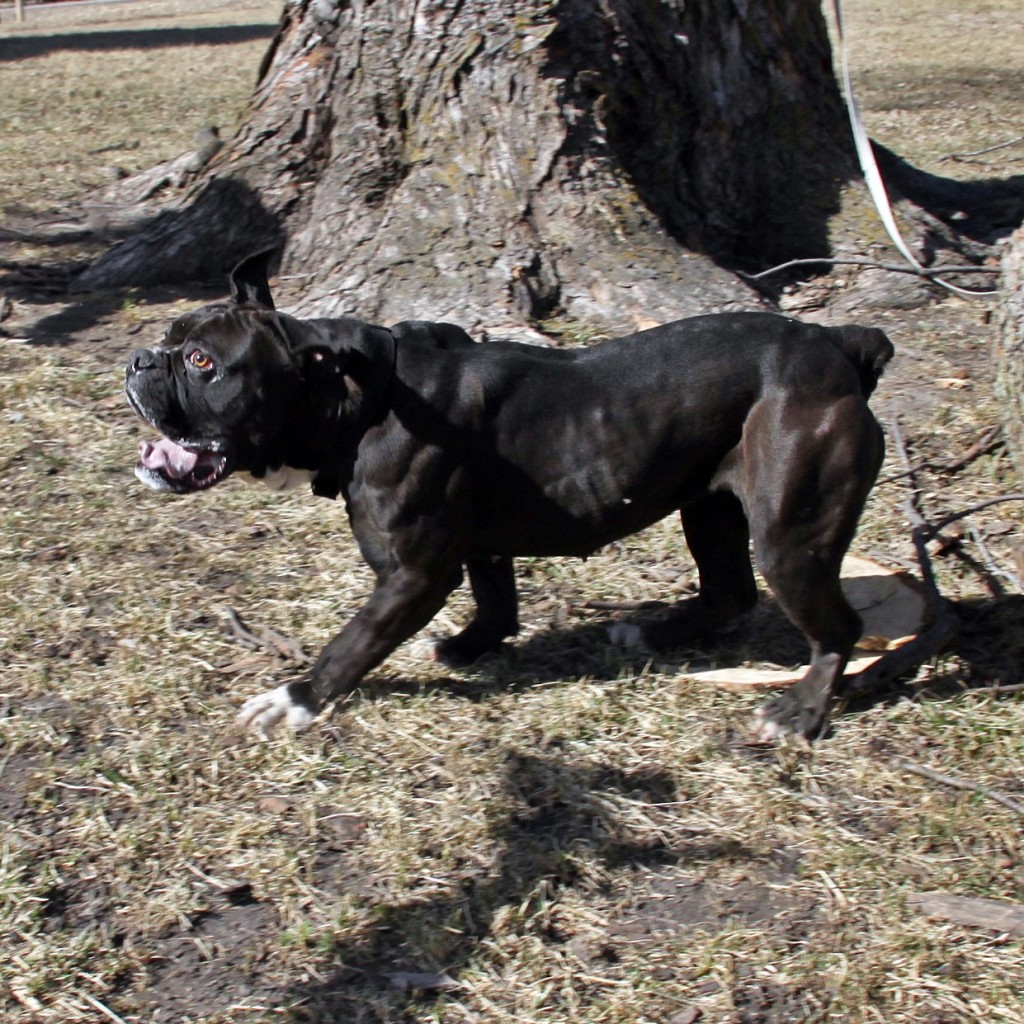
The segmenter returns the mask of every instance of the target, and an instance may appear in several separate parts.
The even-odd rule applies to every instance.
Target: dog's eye
[[[194,367],[200,370],[207,370],[212,369],[214,364],[212,359],[200,350],[197,349],[190,352],[187,357],[187,361]]]

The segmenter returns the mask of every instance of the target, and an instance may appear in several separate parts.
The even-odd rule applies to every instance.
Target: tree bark
[[[299,312],[350,313],[384,322],[411,317],[454,320],[472,330],[502,335],[558,317],[604,331],[622,331],[696,312],[756,305],[760,298],[728,270],[828,253],[827,223],[853,164],[819,2],[810,0],[290,0],[262,68],[250,115],[236,137],[190,183],[187,203],[158,217],[87,270],[78,284],[92,288],[214,276],[243,255],[268,243],[285,242],[283,269],[307,280]]]
[[[1008,448],[1020,479],[1024,482],[1024,228],[1020,228],[1011,236],[1002,261],[1001,305],[998,328],[994,343],[995,390],[1000,400],[1001,416]]]

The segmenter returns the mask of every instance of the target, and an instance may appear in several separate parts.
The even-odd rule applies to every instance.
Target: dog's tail
[[[832,337],[836,344],[857,370],[860,380],[862,393],[866,399],[871,395],[886,365],[894,355],[895,350],[893,345],[881,329],[850,325],[846,325],[834,329]]]

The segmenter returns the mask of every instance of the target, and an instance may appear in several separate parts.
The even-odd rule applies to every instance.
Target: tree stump
[[[249,116],[239,133],[193,180],[190,199],[102,257],[78,282],[83,289],[215,277],[248,251],[283,242],[285,272],[304,277],[300,314],[353,314],[384,322],[413,317],[454,320],[466,328],[498,335],[557,316],[615,333],[701,311],[757,306],[761,298],[730,270],[829,253],[828,218],[838,209],[840,185],[853,171],[852,151],[819,0],[600,0],[364,0],[289,0],[261,71]]]

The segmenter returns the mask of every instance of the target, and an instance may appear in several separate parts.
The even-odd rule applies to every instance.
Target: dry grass
[[[997,176],[1006,168],[1021,174],[1023,150],[952,163],[943,158],[1011,140],[1022,134],[1019,106],[1021,65],[1020,10],[1017,0],[979,0],[945,5],[919,0],[899,4],[890,0],[848,0],[843,5],[854,84],[869,115],[871,136],[923,169],[960,178]]]
[[[447,675],[407,645],[374,674],[360,700],[307,737],[264,744],[241,743],[229,726],[240,699],[295,669],[269,651],[248,649],[227,626],[228,607],[257,632],[271,628],[315,652],[370,588],[339,508],[300,494],[273,496],[233,483],[188,501],[163,498],[137,486],[129,471],[140,429],[119,394],[122,353],[158,330],[180,301],[138,294],[109,303],[75,333],[35,346],[0,336],[0,806],[6,824],[0,849],[1,1016],[12,1023],[301,1021],[586,1024],[733,1022],[1021,1023],[1020,939],[925,919],[907,905],[908,894],[926,889],[1024,902],[1022,819],[1000,804],[907,774],[899,757],[1024,798],[1024,700],[966,691],[972,684],[1018,681],[1024,648],[1020,594],[997,595],[973,541],[935,563],[945,592],[961,601],[968,623],[955,648],[888,700],[847,710],[813,753],[750,747],[744,730],[756,698],[722,694],[686,679],[687,654],[651,665],[607,646],[601,617],[576,607],[586,597],[648,598],[682,592],[693,573],[670,522],[583,563],[526,559],[519,569],[526,631],[511,651],[474,672]],[[996,415],[988,389],[982,309],[952,299],[931,309],[877,315],[902,354],[879,394],[878,410],[900,413],[916,459],[938,461],[963,450]],[[1020,486],[997,451],[953,476],[922,470],[922,500],[932,516]],[[923,4],[879,5],[847,4],[876,42],[858,57],[871,75],[893,73],[893,32],[924,38]],[[869,505],[857,549],[896,561],[912,555],[901,514],[904,484],[882,483]],[[259,43],[217,46],[219,105],[199,119],[224,120],[246,94]],[[1021,530],[1015,506],[995,506],[972,521],[1002,565]],[[205,86],[195,82],[158,112],[180,130],[169,150],[139,151],[140,164],[189,146],[186,124]],[[20,110],[35,100],[18,92],[59,54],[0,65],[0,92]],[[44,316],[67,308],[46,297],[19,301],[7,335],[34,337]],[[128,137],[124,122],[85,92],[80,115],[103,138]],[[147,82],[176,76],[183,54],[176,49],[145,52]],[[966,33],[1009,36],[1004,7],[977,5],[1001,31],[963,15]],[[93,180],[89,156],[67,142],[69,191]],[[16,129],[0,138],[15,167],[43,142]],[[710,656],[756,655],[767,610],[750,638],[739,634]],[[6,194],[31,207],[67,193],[31,181]],[[938,152],[950,143],[907,113],[924,145]],[[2,255],[15,268],[47,254],[9,247]],[[443,632],[466,613],[461,595],[433,628]],[[929,95],[928,110],[956,108],[945,87]],[[998,60],[1021,70],[1021,43]],[[1000,141],[1005,125],[993,115],[987,142]],[[992,172],[1011,173],[1012,153]]]
[[[0,28],[0,113],[6,145],[0,165],[0,206],[40,212],[108,181],[116,173],[133,173],[192,148],[195,131],[215,123],[228,138],[244,111],[255,81],[258,64],[283,5],[272,0],[204,0],[199,4],[181,0],[141,0],[137,2],[47,10],[31,9],[24,25],[5,20]],[[248,41],[232,42],[242,34]]]

